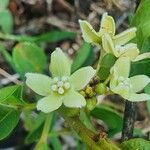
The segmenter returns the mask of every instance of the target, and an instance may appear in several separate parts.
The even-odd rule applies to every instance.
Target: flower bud
[[[85,90],[85,92],[89,97],[93,97],[95,94],[95,92],[94,92],[92,87],[88,86],[87,86]]]
[[[85,91],[80,91],[80,94],[84,97],[86,97],[86,95]]]
[[[96,97],[93,97],[86,100],[86,103],[87,101],[86,106],[87,110],[91,111],[96,107],[97,101]]]
[[[106,85],[102,83],[98,83],[95,88],[95,91],[96,93],[101,95],[106,93],[107,89],[107,86]]]

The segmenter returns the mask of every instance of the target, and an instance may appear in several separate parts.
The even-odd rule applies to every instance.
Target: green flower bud
[[[86,97],[86,95],[85,91],[80,91],[80,94],[84,97]]]
[[[95,92],[94,92],[92,87],[88,86],[87,86],[85,90],[85,92],[89,97],[93,97],[95,94]]]
[[[96,97],[93,97],[86,100],[86,106],[87,110],[91,111],[92,110],[96,107],[97,101]]]
[[[101,83],[100,83],[96,85],[95,90],[96,93],[101,95],[106,93],[107,89],[107,86],[105,84]]]

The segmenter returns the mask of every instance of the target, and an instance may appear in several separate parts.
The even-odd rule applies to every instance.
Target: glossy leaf
[[[72,64],[72,69],[71,67],[72,72],[74,72],[78,69],[82,67],[84,67],[92,64],[93,62],[94,56],[94,52],[91,45],[87,43],[84,42],[80,48],[75,58],[74,59],[73,63]]]
[[[146,140],[139,138],[135,138],[137,139],[133,139],[123,142],[121,145],[121,149],[124,150],[149,150],[150,146],[150,141],[146,141]]]
[[[139,75],[141,74],[142,76],[142,74],[145,75],[149,76],[150,78],[150,68],[149,70],[150,66],[150,59],[143,59],[145,60],[141,60],[137,62],[133,62],[131,65],[131,67],[130,76]]]
[[[140,49],[142,49],[145,43],[145,42],[150,35],[150,14],[149,16],[150,12],[149,5],[150,4],[150,0],[145,0],[141,1],[139,6],[135,14],[131,23],[132,26],[136,26],[137,28],[137,38],[136,36],[137,43]]]
[[[108,133],[109,137],[111,137],[115,134],[121,131],[122,127],[123,120],[122,119],[121,115],[116,111],[107,105],[102,104],[98,106],[91,112],[91,114],[92,116],[105,122],[106,124],[107,126],[108,124],[109,129]]]
[[[102,59],[100,66],[100,68],[98,72],[98,76],[100,77],[100,80],[105,80],[108,76],[110,74],[110,70],[111,68],[114,64],[117,58],[112,54],[106,54]]]
[[[15,110],[3,108],[4,107],[0,107],[0,140],[1,140],[7,137],[14,129],[18,123],[20,115],[20,112]]]
[[[15,92],[20,86],[18,85],[13,85],[15,86],[10,86],[0,89],[0,103],[4,102],[8,97],[12,96]]]
[[[25,43],[20,43],[18,44],[14,47],[12,57],[13,55],[13,61],[16,69],[19,74],[23,77],[24,77],[24,74],[28,72],[36,72],[38,73],[43,72],[44,68],[45,70],[46,61],[46,57],[44,53],[43,49],[42,49],[35,44],[34,43],[24,42]]]

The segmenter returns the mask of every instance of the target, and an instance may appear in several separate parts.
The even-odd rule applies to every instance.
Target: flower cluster
[[[138,61],[146,58],[150,58],[150,53],[139,54],[140,52],[135,43],[127,43],[136,36],[136,28],[131,28],[119,34],[115,35],[115,22],[113,18],[106,13],[104,13],[102,17],[100,28],[98,32],[96,32],[88,22],[83,20],[79,20],[80,25],[83,37],[85,41],[95,45],[101,48],[101,57],[108,53],[114,54],[113,55],[118,58],[114,65],[111,69],[110,74],[110,90],[115,93],[120,95],[124,98],[130,101],[139,101],[150,100],[150,95],[144,93],[138,94],[136,93],[141,91],[146,85],[150,83],[150,78],[145,75],[137,75],[129,78],[130,72],[131,61]]]
[[[139,93],[146,85],[150,83],[150,78],[145,75],[137,75],[130,78],[130,73],[131,61],[138,61],[146,58],[150,58],[150,53],[146,53],[139,55],[140,52],[135,43],[130,43],[128,42],[136,36],[136,28],[131,28],[119,34],[115,35],[115,23],[113,18],[106,13],[102,17],[100,29],[97,33],[87,21],[79,20],[80,25],[83,37],[85,41],[98,46],[101,50],[101,58],[103,58],[106,54],[110,53],[114,55],[117,59],[117,60],[110,70],[109,80],[103,83],[109,83],[109,88],[111,92],[121,95],[124,98],[130,101],[142,101],[150,99],[150,95],[143,93]],[[63,103],[66,107],[75,108],[80,108],[86,106],[86,101],[84,96],[79,91],[83,89],[89,83],[91,79],[95,76],[96,72],[91,66],[84,67],[71,74],[71,65],[70,61],[60,48],[56,48],[56,49],[51,55],[50,69],[51,77],[42,74],[32,73],[26,73],[26,84],[34,91],[40,95],[45,97],[37,102],[37,109],[47,113],[51,112],[59,108]],[[101,83],[96,86],[95,91],[98,94],[104,94],[108,89],[105,84]],[[98,89],[103,87],[103,90]],[[93,98],[93,94],[90,98]],[[99,64],[97,68],[99,69]]]

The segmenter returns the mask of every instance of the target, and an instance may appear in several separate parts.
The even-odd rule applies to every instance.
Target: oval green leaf
[[[11,133],[18,123],[19,122],[20,112],[15,110],[3,108],[4,107],[0,107],[0,140],[1,140],[5,138]]]
[[[80,68],[83,67],[87,66],[92,64],[94,59],[94,52],[92,47],[91,44],[84,42],[80,48],[75,58],[74,59],[73,63],[72,64],[72,69],[71,67],[72,72],[74,72]]]
[[[109,76],[111,67],[113,66],[117,58],[112,54],[106,54],[102,59],[101,63],[100,64],[100,69],[98,71],[98,75],[100,78],[100,80],[104,80]]]
[[[13,60],[16,70],[21,76],[22,77],[24,77],[25,73],[30,72],[34,72],[41,73],[45,69],[46,63],[46,55],[44,54],[44,50],[37,46],[36,44],[28,42],[24,42],[16,45],[13,50],[13,55],[12,53]]]

